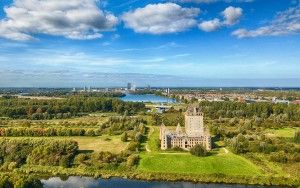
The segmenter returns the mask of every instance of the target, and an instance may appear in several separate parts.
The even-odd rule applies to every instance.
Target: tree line
[[[11,137],[40,137],[63,136],[99,136],[104,134],[115,135],[119,135],[125,132],[130,138],[134,139],[136,132],[140,132],[144,134],[146,129],[144,124],[148,122],[141,118],[132,117],[126,116],[121,117],[111,117],[108,121],[97,126],[99,128],[91,128],[85,127],[79,128],[73,127],[75,128],[69,127],[52,127],[46,128],[48,126],[46,125],[39,127],[12,127],[14,126],[8,127],[4,127],[0,128],[0,136]]]
[[[269,160],[275,162],[285,163],[290,162],[300,162],[300,147],[295,144],[291,142],[287,142],[281,139],[275,137],[273,138],[262,135],[261,136],[251,137],[247,135],[245,136],[241,134],[238,134],[237,136],[230,139],[225,139],[226,143],[231,147],[231,150],[235,153],[240,154],[249,153],[247,152],[254,153],[261,153],[266,154],[269,156]],[[298,138],[296,138],[298,133],[296,133],[295,136],[295,143]]]
[[[215,102],[203,101],[199,103],[204,113],[204,115],[209,117],[212,119],[216,119],[220,117],[232,118],[235,117],[248,117],[246,118],[257,116],[255,117],[266,118],[273,116],[283,115],[287,120],[300,120],[300,105],[296,105],[292,104],[288,105],[286,104],[282,104],[264,103],[266,102],[258,103],[252,103],[250,104],[235,102],[226,101],[222,102]]]
[[[92,97],[76,96],[74,97],[70,97],[63,99],[42,100],[32,99],[10,98],[0,98],[0,116],[4,117],[17,118],[25,118],[37,120],[40,119],[56,119],[67,118],[79,115],[83,113],[102,112],[113,112],[122,113],[126,111],[131,114],[144,110],[145,106],[143,103],[133,102],[125,102],[119,99],[115,98],[97,97]]]

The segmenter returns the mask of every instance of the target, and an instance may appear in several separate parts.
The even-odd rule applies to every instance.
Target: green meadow
[[[267,129],[267,131],[266,131],[268,135],[272,136],[281,137],[290,138],[294,137],[295,133],[297,129],[295,128],[290,128],[286,127],[288,128],[274,129]]]
[[[206,157],[199,157],[193,156],[188,153],[172,154],[174,153],[160,153],[156,154],[141,154],[141,160],[137,170],[151,172],[179,173],[194,174],[215,174],[238,175],[262,175],[261,169],[246,159],[240,156],[231,153],[223,154],[219,154]]]

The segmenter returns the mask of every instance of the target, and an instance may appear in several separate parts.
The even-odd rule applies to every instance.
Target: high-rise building
[[[127,83],[127,90],[131,90],[132,86],[132,84],[131,83]]]

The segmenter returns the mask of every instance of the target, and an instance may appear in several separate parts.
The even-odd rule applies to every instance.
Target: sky
[[[1,0],[0,5],[0,87],[81,87],[85,86],[102,87],[125,86],[127,82],[131,82],[140,87],[148,85],[154,86],[177,87],[215,86],[220,87],[232,86],[291,87],[300,87],[300,0],[142,0]]]

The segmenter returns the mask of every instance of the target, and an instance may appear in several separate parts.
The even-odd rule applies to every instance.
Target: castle
[[[185,113],[185,130],[183,131],[179,123],[177,126],[176,131],[171,131],[163,124],[161,125],[160,130],[161,150],[165,150],[169,148],[179,147],[185,150],[188,150],[198,144],[204,146],[207,150],[211,150],[211,138],[208,132],[205,130],[203,120],[203,114],[200,108],[196,107],[190,106]]]

